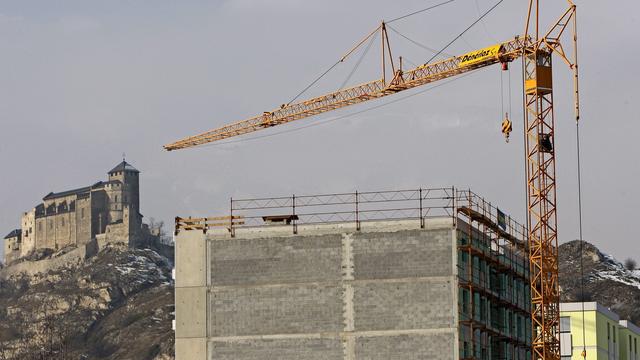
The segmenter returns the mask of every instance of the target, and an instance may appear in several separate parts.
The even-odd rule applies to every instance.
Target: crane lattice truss
[[[559,295],[558,272],[555,143],[552,74],[552,53],[558,55],[574,72],[576,122],[579,118],[576,22],[576,6],[569,0],[569,7],[543,36],[539,34],[539,0],[529,0],[529,8],[524,35],[496,45],[459,56],[455,56],[441,61],[422,65],[407,71],[393,67],[393,78],[387,83],[385,76],[385,38],[390,58],[391,54],[384,22],[377,30],[382,30],[383,75],[380,79],[303,101],[284,105],[275,110],[165,145],[166,150],[184,149],[253,132],[386,96],[499,63],[506,64],[523,57],[525,103],[524,118],[528,215],[533,329],[532,356],[534,360],[560,360],[559,325]],[[570,25],[573,31],[573,58],[569,59],[559,39]],[[528,34],[530,23],[534,23],[533,35]]]

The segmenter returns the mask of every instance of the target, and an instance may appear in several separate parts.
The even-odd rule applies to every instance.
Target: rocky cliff
[[[581,241],[573,241],[562,245],[559,247],[561,300],[567,302],[579,301],[583,298],[581,288],[581,278],[584,282],[584,300],[589,301],[595,301],[610,308],[624,319],[630,320],[636,324],[640,324],[640,270],[628,270],[618,261],[611,256],[603,253],[590,243],[583,242],[582,260],[585,277],[581,277],[580,266],[581,257],[580,252]]]
[[[151,249],[131,249],[113,245],[103,249],[96,255],[79,264],[73,264],[38,275],[15,275],[5,280],[0,280],[0,359],[173,359],[173,332],[170,325],[173,315],[173,288],[169,261]]]

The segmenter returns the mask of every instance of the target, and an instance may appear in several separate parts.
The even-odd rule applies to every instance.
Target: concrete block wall
[[[458,359],[456,252],[454,224],[451,219],[434,219],[422,230],[417,221],[393,221],[364,224],[360,232],[346,225],[299,226],[297,236],[286,226],[237,230],[235,239],[223,232],[204,234],[197,231],[180,232],[176,240],[176,360],[232,359],[237,360],[277,359],[324,359],[328,360],[387,359]]]

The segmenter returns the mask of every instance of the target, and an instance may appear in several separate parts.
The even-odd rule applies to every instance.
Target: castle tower
[[[139,219],[139,171],[124,160],[108,172],[109,180],[105,187],[107,195],[109,207],[109,216],[108,223],[114,223],[123,221],[123,210],[128,207],[131,223],[137,223],[142,219]]]

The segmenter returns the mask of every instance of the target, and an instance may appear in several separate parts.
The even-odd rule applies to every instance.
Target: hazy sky
[[[230,196],[263,196],[444,186],[470,187],[524,222],[524,196],[520,64],[513,64],[511,72],[514,131],[511,142],[506,145],[499,130],[501,120],[500,67],[491,67],[402,101],[322,125],[257,140],[167,153],[160,146],[176,139],[270,110],[290,99],[384,19],[391,19],[439,2],[430,0],[378,1],[227,0],[223,1],[0,1],[0,231],[4,234],[19,226],[20,214],[37,204],[46,193],[87,185],[106,178],[106,172],[120,161],[124,151],[128,161],[141,170],[142,214],[170,222],[174,216],[204,216],[224,213]],[[637,143],[640,126],[637,104],[640,97],[637,38],[639,2],[631,0],[613,1],[578,1],[581,68],[583,172],[585,239],[618,257],[640,258],[636,225],[640,170]],[[575,129],[572,111],[571,72],[556,58],[554,73],[557,133],[559,231],[562,242],[577,238]],[[450,4],[391,24],[397,31],[431,48],[441,48],[495,2],[488,0],[456,0]],[[522,32],[526,0],[507,0],[445,53],[458,54],[506,40]],[[409,63],[422,63],[434,55],[390,32],[394,56],[403,55]],[[309,92],[310,96],[337,89],[353,67],[356,58],[342,65]],[[330,119],[394,100],[389,98],[259,133],[275,133]],[[377,41],[352,79],[352,83],[379,78]],[[566,5],[563,1],[543,1],[544,24],[556,18]]]

